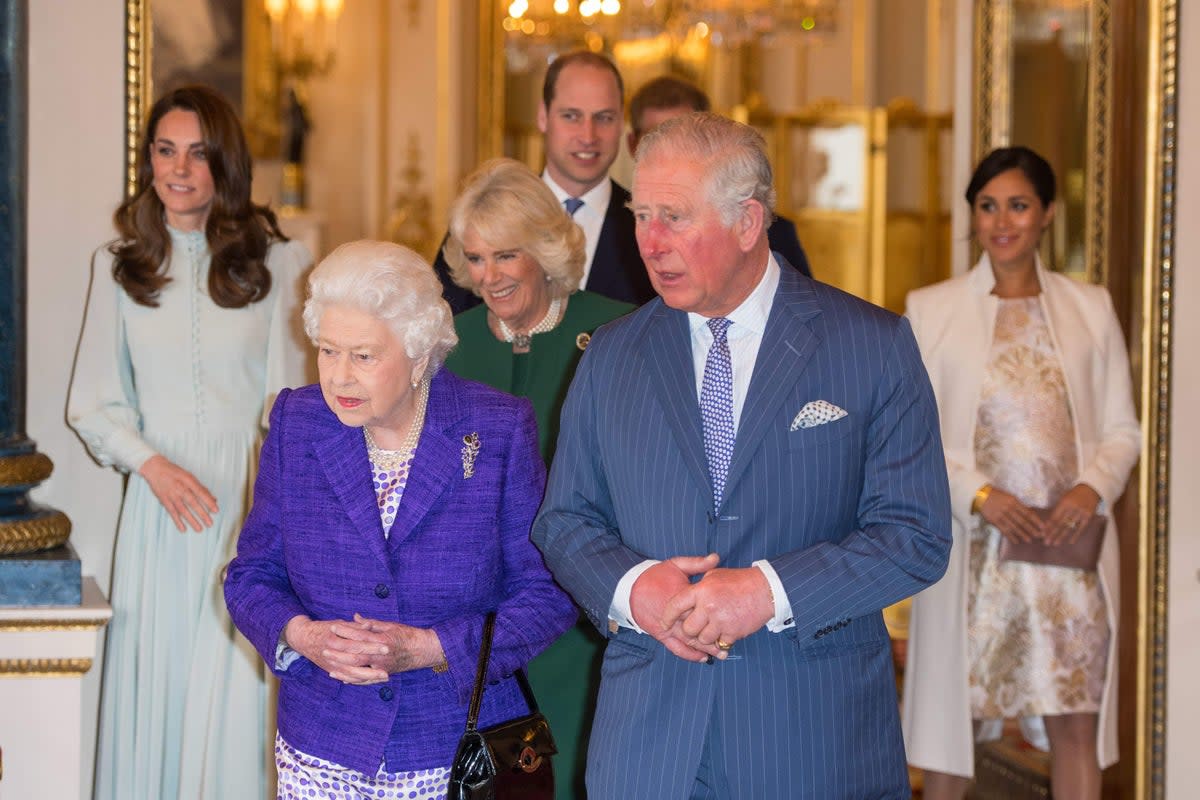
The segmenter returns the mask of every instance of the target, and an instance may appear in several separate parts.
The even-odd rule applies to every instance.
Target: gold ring
[[[725,651],[729,651],[733,647],[732,643],[728,643],[722,640],[718,639],[715,644],[720,650]]]

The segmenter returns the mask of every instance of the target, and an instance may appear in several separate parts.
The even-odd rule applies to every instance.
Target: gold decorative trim
[[[0,521],[0,555],[34,552],[59,546],[66,542],[71,532],[71,522],[65,514],[56,510],[48,510],[32,518],[4,521]]]
[[[0,457],[0,487],[19,486],[30,486],[40,483],[50,476],[53,470],[53,463],[49,457],[39,451],[15,456]]]
[[[109,623],[109,618],[90,618],[74,620],[54,619],[16,619],[0,620],[0,633],[35,632],[53,631],[58,632],[72,632],[96,630],[104,627]]]
[[[477,127],[477,148],[476,159],[480,164],[487,159],[503,155],[503,122],[505,103],[505,73],[504,34],[497,22],[502,16],[502,3],[497,0],[485,0],[479,3],[478,33],[479,37],[478,91],[477,102],[479,113],[479,123]]]
[[[137,180],[138,142],[151,72],[151,34],[148,11],[149,0],[126,0],[126,21],[125,30],[126,52],[125,62],[126,178],[126,195],[131,196],[136,192]]]
[[[1168,537],[1169,523],[1171,380],[1176,158],[1177,146],[1178,0],[1158,0],[1149,4],[1148,64],[1146,121],[1144,253],[1143,294],[1144,334],[1142,344],[1144,371],[1142,382],[1143,446],[1139,496],[1141,512],[1138,566],[1137,684],[1135,776],[1135,798],[1165,798]]]
[[[1010,129],[1008,120],[1011,114],[1009,68],[1011,57],[1011,0],[980,0],[976,6],[976,34],[975,51],[977,80],[974,111],[976,123],[974,150],[977,161],[993,149],[1008,144]]]
[[[82,676],[90,670],[93,662],[92,658],[41,658],[39,659],[0,659],[0,678],[17,678],[40,677],[60,678],[67,676]]]
[[[1109,178],[1110,156],[1109,140],[1112,93],[1111,67],[1112,56],[1110,0],[1093,0],[1088,59],[1088,144],[1085,173],[1089,199],[1085,229],[1085,269],[1088,282],[1107,286],[1109,235]]]

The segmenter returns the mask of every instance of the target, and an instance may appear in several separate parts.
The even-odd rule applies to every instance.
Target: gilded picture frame
[[[1142,466],[1138,494],[1140,502],[1138,593],[1135,797],[1162,800],[1165,796],[1168,544],[1170,485],[1170,429],[1172,382],[1172,325],[1176,205],[1177,103],[1179,28],[1179,0],[1155,0],[1149,4],[1147,98],[1145,139],[1144,242],[1142,286],[1141,395],[1143,438]]]

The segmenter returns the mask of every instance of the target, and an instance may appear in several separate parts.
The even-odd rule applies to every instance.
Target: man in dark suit
[[[603,55],[583,50],[560,55],[549,67],[543,85],[543,98],[538,110],[538,126],[544,137],[546,162],[543,179],[585,233],[587,248],[582,288],[621,301],[641,305],[655,295],[638,252],[632,217],[626,206],[631,195],[607,175],[618,153],[623,125],[623,82],[617,68]],[[446,262],[439,251],[434,267],[445,288],[444,295],[455,314],[480,303],[478,296],[452,283]]]
[[[659,298],[595,332],[569,390],[547,492],[531,533],[559,584],[569,591],[608,641],[588,758],[588,800],[643,798],[909,798],[889,639],[880,610],[931,584],[945,572],[951,542],[949,496],[934,395],[906,320],[801,274],[770,252],[765,232],[775,198],[764,140],[754,129],[710,113],[667,121],[643,140],[634,173],[633,206],[639,246]]]
[[[631,130],[626,139],[631,157],[635,157],[639,141],[645,133],[665,121],[694,112],[707,112],[711,110],[711,102],[707,95],[697,86],[674,76],[660,76],[649,81],[636,91],[629,104]],[[775,215],[768,228],[768,240],[771,250],[782,255],[787,262],[807,277],[812,275],[806,255],[799,240],[794,223],[786,217]]]

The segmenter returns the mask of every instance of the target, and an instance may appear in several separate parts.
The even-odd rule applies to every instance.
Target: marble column
[[[0,189],[0,555],[39,551],[63,545],[70,533],[70,520],[59,511],[39,506],[30,500],[29,491],[52,473],[52,461],[36,449],[35,443],[25,434],[26,378],[26,302],[27,212],[26,208],[28,83],[28,0],[0,0]]]

